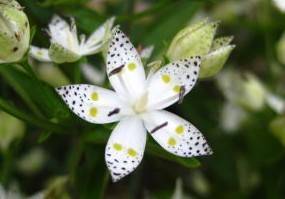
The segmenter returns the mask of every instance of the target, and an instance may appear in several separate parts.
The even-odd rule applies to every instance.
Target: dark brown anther
[[[108,76],[109,76],[109,77],[113,75],[121,72],[125,65],[122,65],[114,69],[110,72]]]
[[[181,104],[182,102],[186,91],[185,86],[181,86],[179,91],[179,95],[178,104]]]

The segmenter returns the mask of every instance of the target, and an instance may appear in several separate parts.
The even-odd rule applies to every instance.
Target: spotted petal
[[[165,66],[160,69],[149,79],[147,91],[148,93],[148,109],[151,110],[155,109],[156,110],[165,108],[179,100],[180,100],[192,89],[196,82],[198,75],[200,67],[201,58],[198,56],[192,57],[185,59],[176,61],[169,64]]]
[[[143,115],[144,124],[148,131],[151,135],[164,149],[173,154],[178,156],[185,157],[190,157],[204,155],[208,155],[212,154],[212,151],[208,145],[204,137],[200,131],[189,122],[169,112],[161,110],[163,111],[154,111],[147,113]]]
[[[51,62],[52,61],[49,56],[48,53],[48,49],[36,47],[37,46],[30,46],[30,48],[29,55],[34,58],[40,61],[49,62]]]
[[[56,90],[58,93],[73,112],[80,117],[85,120],[92,123],[109,123],[114,122],[119,120],[126,115],[130,114],[131,110],[129,108],[119,97],[115,92],[102,88],[90,85],[82,84],[80,85],[74,85],[64,86],[56,88]]]
[[[106,148],[105,157],[107,166],[111,173],[112,179],[115,182],[119,180],[124,177],[130,173],[138,166],[141,161],[143,157],[146,141],[146,130],[141,119],[136,116],[127,117],[120,121],[113,131],[108,141]]]
[[[133,45],[130,43],[129,39],[125,36],[123,32],[118,29],[115,29],[113,38],[108,52],[107,59],[107,71],[109,78],[111,84],[118,94],[129,100],[133,103],[135,99],[141,96],[145,86],[145,72],[141,62],[140,57],[137,52]]]

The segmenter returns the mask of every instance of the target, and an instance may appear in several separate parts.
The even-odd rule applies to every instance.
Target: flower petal
[[[30,46],[30,48],[29,55],[34,58],[40,61],[47,62],[52,62],[52,61],[49,56],[48,53],[48,49],[36,47],[37,46]]]
[[[104,82],[106,77],[106,73],[103,69],[99,69],[95,67],[88,63],[84,63],[80,65],[80,66],[82,73],[82,74],[86,80],[91,83],[97,85],[103,85]]]
[[[174,103],[178,100],[183,98],[193,87],[197,79],[200,67],[201,58],[198,56],[192,57],[185,59],[176,61],[169,64],[159,69],[150,79],[148,83],[148,89],[147,87],[148,95],[148,110],[156,110],[165,108]]]
[[[120,121],[113,131],[108,141],[106,148],[105,157],[107,166],[111,173],[112,179],[115,182],[119,180],[124,177],[130,173],[138,166],[141,161],[143,157],[146,141],[146,130],[141,119],[136,116],[130,116],[132,117],[127,117]]]
[[[72,19],[71,28],[68,23],[60,17],[56,15],[55,16],[54,15],[50,24],[49,22],[49,31],[51,38],[51,43],[58,43],[64,47],[72,51],[78,52],[78,43],[76,26],[75,25],[73,17]]]
[[[119,99],[119,96],[115,92],[102,88],[90,85],[84,84],[79,85],[71,85],[55,88],[58,93],[73,112],[80,117],[85,120],[92,123],[109,123],[114,122],[119,120],[126,115],[130,114],[131,109],[127,107],[123,101]]]
[[[159,111],[154,111],[144,114],[143,117],[144,123],[148,131],[151,135],[164,149],[173,154],[178,156],[185,157],[190,157],[204,155],[208,155],[212,154],[212,151],[208,145],[204,137],[200,131],[190,123],[174,114],[163,110]]]
[[[58,63],[70,62],[74,62],[78,60],[80,57],[80,55],[72,51],[67,48],[66,48],[59,43],[52,43],[49,49],[49,56],[53,62]]]
[[[154,47],[153,45],[149,46],[148,46],[143,49],[140,54],[141,59],[143,63],[143,64],[147,64],[146,63],[151,56],[153,51]]]
[[[111,36],[111,29],[113,25],[115,18],[116,17],[112,17],[109,19],[91,34],[89,38],[88,38],[86,42],[83,41],[85,40],[81,40],[80,49],[81,54],[86,55],[94,54],[98,52],[103,46],[109,40]]]
[[[141,96],[145,86],[145,72],[141,62],[140,57],[137,52],[133,45],[130,43],[129,39],[125,36],[123,32],[118,29],[115,29],[113,38],[108,52],[107,59],[107,72],[110,81],[113,87],[119,95],[133,102],[137,98]]]

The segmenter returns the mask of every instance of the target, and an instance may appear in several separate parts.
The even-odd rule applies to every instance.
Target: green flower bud
[[[30,30],[29,23],[27,17],[23,11],[23,9],[16,1],[12,0],[0,0],[0,44],[1,48],[0,53],[0,63],[7,63],[19,61],[23,56],[27,50],[29,46]]]
[[[202,57],[201,68],[199,75],[200,78],[203,78],[212,76],[221,70],[223,66],[228,58],[230,54],[235,47],[234,45],[229,45],[229,44],[233,38],[234,37],[223,37],[221,38],[215,39],[212,44],[212,45],[211,49],[209,53]]]
[[[211,76],[217,73],[222,67],[225,63],[232,50],[234,49],[235,45],[228,45],[234,37],[222,37],[214,40],[214,38],[219,22],[207,23],[207,19],[203,19],[195,24],[189,26],[183,29],[175,36],[170,45],[166,55],[170,61],[173,61],[197,55],[202,56],[201,70],[200,71],[199,78],[207,77]]]
[[[15,140],[23,136],[23,135],[25,131],[25,124],[20,120],[4,112],[0,112],[0,148],[4,150],[8,148],[11,143]]]

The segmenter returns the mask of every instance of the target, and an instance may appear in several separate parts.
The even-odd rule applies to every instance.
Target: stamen
[[[166,127],[168,124],[168,122],[165,122],[160,125],[156,127],[152,130],[151,129],[150,134],[154,133],[162,128]]]
[[[108,76],[110,77],[111,76],[117,74],[121,72],[125,65],[122,65],[114,69],[110,72]]]
[[[147,107],[148,101],[148,92],[146,92],[143,96],[139,98],[137,102],[135,103],[134,108],[134,109],[136,113],[141,113],[145,111]]]
[[[113,115],[117,114],[121,111],[120,110],[119,108],[115,108],[115,109],[109,112],[107,116],[109,117]]]
[[[179,91],[179,95],[178,104],[181,104],[183,100],[185,92],[186,92],[185,86],[181,86]]]

